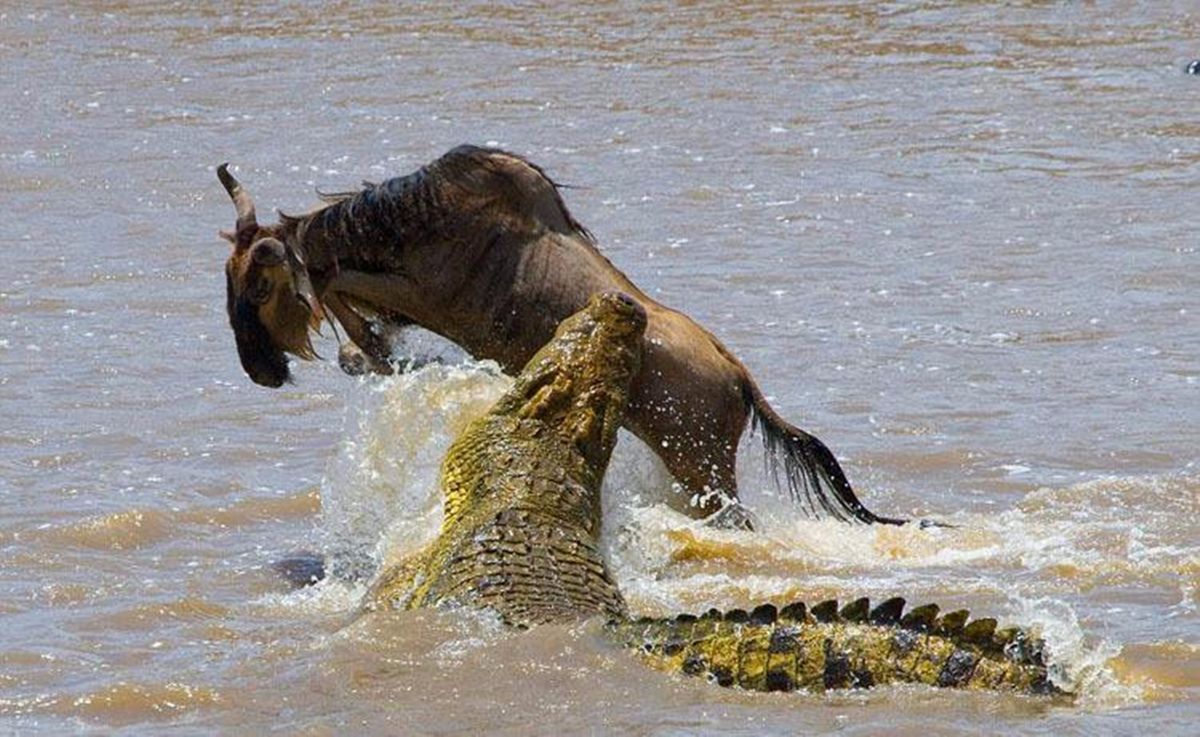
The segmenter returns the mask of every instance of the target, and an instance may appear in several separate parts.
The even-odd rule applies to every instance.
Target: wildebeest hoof
[[[956,525],[931,519],[922,519],[918,521],[919,529],[940,528],[946,528],[953,529],[957,527]]]
[[[397,370],[401,373],[405,373],[417,370],[429,365],[439,365],[445,362],[440,356],[414,356],[397,360]]]
[[[272,564],[272,568],[295,588],[301,588],[312,585],[324,579],[325,575],[325,561],[322,555],[309,551],[299,551],[279,560]]]
[[[757,520],[751,511],[739,502],[735,501],[730,501],[719,510],[705,519],[704,524],[715,529],[753,531],[757,525]]]
[[[367,358],[363,352],[351,344],[347,343],[339,347],[338,359],[339,365],[343,372],[349,375],[356,376],[365,374],[368,371],[367,366]]]
[[[345,342],[339,347],[338,360],[340,368],[348,375],[357,376],[372,373],[383,375],[391,375],[394,371],[389,363],[373,357],[353,343]]]

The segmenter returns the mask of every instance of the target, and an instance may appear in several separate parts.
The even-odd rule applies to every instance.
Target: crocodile
[[[998,630],[995,618],[970,619],[965,609],[940,615],[933,603],[904,612],[905,601],[897,596],[872,607],[866,597],[841,606],[831,599],[808,608],[803,602],[673,616],[633,618],[600,552],[600,485],[616,441],[631,381],[639,369],[646,312],[633,298],[611,291],[593,297],[584,309],[565,320],[488,413],[472,422],[452,443],[442,467],[444,518],[436,540],[379,577],[365,599],[368,610],[458,605],[492,610],[505,624],[519,629],[600,618],[609,637],[659,669],[754,691],[818,691],[899,683],[1044,694],[1061,692],[1049,679],[1043,641],[1016,627]]]

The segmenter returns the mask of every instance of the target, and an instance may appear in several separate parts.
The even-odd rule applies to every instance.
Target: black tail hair
[[[909,520],[879,516],[867,509],[857,497],[836,458],[824,443],[814,436],[788,423],[769,406],[758,388],[751,383],[747,387],[747,401],[752,410],[751,433],[761,431],[766,452],[768,469],[776,486],[782,488],[785,484],[780,478],[781,465],[787,489],[794,501],[803,502],[813,517],[827,515],[842,521],[856,521],[868,524],[903,525]]]

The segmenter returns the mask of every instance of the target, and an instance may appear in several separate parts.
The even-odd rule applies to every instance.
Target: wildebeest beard
[[[283,351],[276,347],[268,331],[259,318],[257,307],[244,296],[235,297],[231,276],[226,274],[227,310],[235,338],[238,354],[243,368],[255,383],[275,388],[281,386],[290,379],[288,361]]]

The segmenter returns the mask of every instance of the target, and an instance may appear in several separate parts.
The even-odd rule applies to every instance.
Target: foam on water
[[[1120,682],[1108,662],[1120,654],[1120,646],[1106,640],[1096,642],[1088,638],[1073,608],[1061,601],[1047,598],[1015,598],[1014,620],[1040,633],[1050,646],[1047,656],[1051,681],[1061,688],[1079,694],[1079,705],[1094,708],[1108,708],[1122,706],[1136,702],[1145,696],[1145,690],[1137,684]]]
[[[1187,3],[1082,3],[765,3],[577,4],[570,17],[503,4],[393,3],[339,13],[304,2],[224,14],[197,3],[45,3],[31,11],[0,9],[3,130],[0,158],[6,284],[0,288],[0,493],[6,505],[0,528],[0,733],[481,733],[951,734],[1191,734],[1200,718],[1200,615],[1197,611],[1200,475],[1200,263],[1194,209],[1200,127],[1188,107],[1200,78],[1182,71],[1195,56],[1200,17]],[[553,630],[508,637],[445,668],[431,651],[456,634],[457,612],[399,612],[358,641],[325,636],[352,620],[362,583],[347,583],[432,534],[439,514],[432,479],[451,430],[426,407],[439,381],[402,392],[407,377],[356,385],[333,366],[296,366],[294,385],[270,392],[245,378],[228,329],[216,231],[236,217],[212,170],[231,159],[266,224],[313,202],[312,187],[336,191],[410,172],[456,144],[490,142],[529,156],[560,182],[572,213],[595,233],[607,257],[648,293],[697,319],[747,363],[780,412],[828,441],[871,509],[884,514],[938,513],[957,530],[865,529],[809,521],[750,473],[741,488],[761,523],[756,536],[707,530],[659,505],[671,487],[651,453],[624,438],[606,485],[606,550],[632,606],[648,612],[783,598],[897,594],[1040,626],[1069,662],[1104,661],[1118,682],[1145,688],[1138,705],[1097,715],[1028,700],[913,690],[838,697],[757,698],[660,677],[599,647],[593,655]],[[340,577],[296,594],[269,567],[281,556],[315,546],[330,553]],[[163,684],[219,691],[220,700],[173,712],[156,707],[188,700]]]
[[[282,615],[288,617],[300,615],[312,616],[345,614],[354,611],[359,605],[366,591],[366,585],[360,581],[349,582],[330,576],[314,584],[283,593],[279,592],[271,592],[263,595],[254,600],[251,605],[257,612],[266,616]]]
[[[1170,525],[1194,506],[1195,478],[1099,479],[1061,488],[1042,488],[1027,494],[1015,508],[995,514],[955,514],[946,519],[953,527],[850,526],[827,520],[808,520],[766,485],[745,487],[759,516],[759,529],[753,533],[713,529],[672,510],[664,502],[677,491],[663,465],[645,445],[623,431],[604,484],[604,551],[633,611],[660,614],[800,599],[905,596],[912,605],[934,601],[945,607],[966,606],[978,616],[995,616],[1005,624],[1020,624],[1048,639],[1055,680],[1084,694],[1084,702],[1104,708],[1141,699],[1143,689],[1119,681],[1108,664],[1122,649],[1076,616],[1079,587],[1107,584],[1173,586],[1180,590],[1179,614],[1194,613],[1194,587],[1186,573],[1197,569],[1197,550],[1171,543]],[[363,380],[351,393],[344,438],[322,487],[323,528],[335,579],[279,599],[284,606],[327,612],[353,609],[373,572],[423,545],[435,535],[441,518],[438,472],[443,455],[458,431],[493,403],[511,383],[493,364],[467,362],[457,365],[436,364],[396,377]],[[1154,500],[1153,511],[1143,513],[1146,499]]]
[[[343,439],[322,486],[322,511],[325,545],[334,577],[349,579],[362,578],[390,556],[414,549],[435,535],[442,515],[438,479],[441,460],[453,439],[471,419],[482,413],[512,383],[491,363],[472,363],[453,365],[437,363],[390,378],[365,378],[349,391]]]

